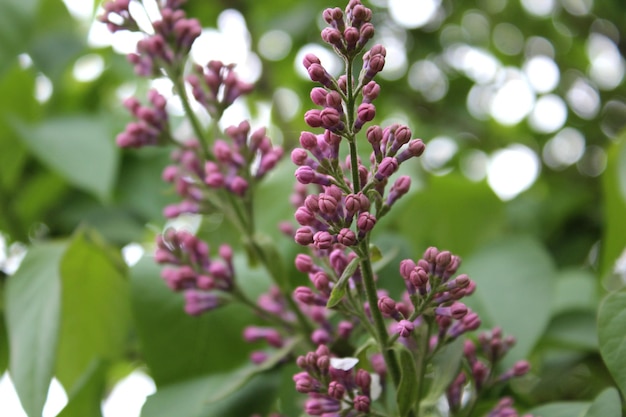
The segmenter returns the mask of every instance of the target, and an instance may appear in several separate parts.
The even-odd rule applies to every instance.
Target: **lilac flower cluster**
[[[188,232],[169,229],[157,237],[157,249],[155,253],[156,262],[173,266],[162,269],[162,277],[170,288],[175,291],[183,291],[185,296],[185,311],[191,315],[198,315],[216,308],[227,301],[226,294],[233,289],[234,283],[233,250],[227,245],[222,245],[219,249],[219,260],[211,259],[209,245]]]
[[[129,54],[127,58],[135,67],[135,72],[139,75],[149,77],[160,76],[170,72],[180,72],[193,43],[201,34],[202,28],[197,19],[187,19],[185,12],[180,8],[184,2],[180,0],[166,0],[159,2],[161,19],[152,22],[153,34],[148,35],[137,43],[137,52]],[[139,27],[129,10],[130,0],[114,0],[104,4],[104,14],[98,17],[100,21],[106,23],[110,31],[115,32],[121,30],[137,31]]]
[[[313,416],[336,417],[342,416],[349,417],[368,416],[372,400],[372,375],[363,369],[353,370],[359,359],[351,358],[333,358],[330,351],[326,345],[319,345],[317,349],[297,358],[296,363],[303,371],[293,376],[297,392],[309,395],[304,407],[306,413]]]
[[[127,98],[124,102],[124,106],[129,110],[136,120],[127,125],[125,131],[119,134],[116,139],[117,145],[123,148],[130,147],[137,148],[145,146],[151,146],[164,144],[171,140],[169,129],[168,115],[166,109],[166,99],[155,90],[153,89],[148,92],[148,97],[151,107],[144,106],[134,97]]]
[[[467,339],[464,343],[464,356],[467,366],[462,369],[446,391],[446,395],[450,409],[455,412],[462,410],[466,406],[462,400],[464,393],[471,389],[477,395],[495,385],[506,382],[513,378],[522,376],[528,373],[530,369],[530,364],[524,360],[517,361],[512,367],[500,374],[496,374],[496,369],[501,360],[515,344],[515,339],[511,336],[504,337],[501,328],[497,327],[488,332],[483,332],[479,334],[477,342]],[[518,417],[517,413],[512,407],[513,401],[509,398],[503,398],[487,417]],[[528,415],[524,417],[532,417]]]
[[[238,77],[234,71],[234,64],[226,65],[220,61],[215,60],[209,62],[204,68],[198,65],[194,65],[191,73],[186,78],[187,82],[191,85],[194,98],[203,106],[214,119],[219,119],[223,111],[232,104],[239,97],[252,91],[253,85],[243,81]]]

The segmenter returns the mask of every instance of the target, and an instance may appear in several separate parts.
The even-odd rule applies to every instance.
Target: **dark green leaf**
[[[401,417],[409,415],[409,414],[415,405],[418,399],[416,390],[418,378],[417,369],[415,359],[410,351],[402,345],[398,345],[396,349],[398,355],[398,359],[402,372],[396,395],[396,402],[398,406],[398,410]]]
[[[463,270],[477,283],[477,289],[473,296],[468,298],[467,303],[482,313],[483,327],[501,326],[505,334],[515,336],[517,343],[504,359],[505,366],[510,366],[514,361],[527,357],[549,322],[552,306],[555,270],[551,258],[541,244],[529,237],[517,237],[499,241],[485,247],[465,261]]]
[[[53,375],[56,358],[58,335],[60,325],[61,295],[61,287],[60,266],[62,257],[67,248],[65,243],[58,242],[32,246],[15,274],[9,278],[6,286],[5,299],[6,316],[10,353],[9,369],[18,395],[26,412],[29,417],[40,417],[47,396],[49,385]]]
[[[555,298],[553,309],[553,314],[571,310],[582,310],[595,311],[599,301],[597,293],[597,283],[596,279],[592,273],[586,270],[570,269],[559,272],[556,279]]]
[[[105,388],[105,374],[107,367],[105,362],[98,360],[94,360],[85,370],[84,374],[77,381],[74,388],[70,392],[68,396],[68,403],[57,417],[102,417],[101,404],[102,398]]]
[[[129,283],[125,275],[126,269],[119,263],[119,259],[112,258],[110,254],[111,249],[104,246],[93,232],[81,231],[75,235],[64,256],[61,265],[62,287],[62,315],[57,367],[57,377],[66,388],[71,389],[93,360],[100,359],[114,361],[122,356],[128,339],[131,314]]]
[[[585,311],[568,311],[570,312],[560,314],[553,317],[548,327],[544,336],[544,340],[560,345],[560,346],[587,351],[597,351],[598,347],[597,334],[597,328],[595,312]]]
[[[585,417],[622,417],[622,410],[619,392],[614,388],[607,388],[598,395],[585,415]]]
[[[338,304],[342,299],[345,294],[347,285],[348,285],[350,279],[357,269],[360,263],[360,258],[356,257],[347,265],[341,276],[338,281],[334,286],[332,290],[328,301],[326,307],[328,308],[332,308]]]
[[[626,290],[614,292],[605,297],[599,308],[598,315],[598,335],[601,355],[609,371],[615,380],[623,395],[626,395],[626,368],[624,360],[626,356],[626,338],[624,335],[624,323],[626,323]]]
[[[73,185],[96,196],[102,200],[109,199],[114,182],[118,161],[118,152],[113,139],[113,135],[104,119],[88,116],[67,117],[50,119],[35,126],[29,126],[22,124],[15,124],[24,142],[39,159],[51,169],[57,172]]]

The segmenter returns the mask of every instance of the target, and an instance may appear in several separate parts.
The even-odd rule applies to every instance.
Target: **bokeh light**
[[[534,151],[524,145],[518,144],[514,144],[505,149],[498,150],[491,155],[487,168],[487,180],[489,185],[499,198],[505,201],[513,199],[522,192],[526,190],[535,182],[540,170],[539,160]]]

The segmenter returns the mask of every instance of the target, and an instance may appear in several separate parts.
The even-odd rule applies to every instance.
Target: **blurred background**
[[[480,0],[470,2],[443,0],[375,0],[364,3],[373,9],[377,42],[387,47],[387,63],[378,80],[383,89],[376,103],[378,124],[405,123],[428,147],[419,164],[404,168],[414,181],[411,196],[402,201],[378,238],[381,246],[410,256],[433,244],[465,257],[480,257],[485,249],[508,238],[528,237],[554,270],[554,281],[574,283],[574,308],[554,311],[533,351],[544,371],[544,379],[525,391],[534,404],[556,399],[590,399],[611,381],[598,356],[592,315],[601,291],[619,286],[626,275],[626,154],[622,131],[626,123],[625,47],[626,5],[620,0]],[[167,97],[171,113],[181,117],[182,108],[167,79],[145,80],[137,77],[123,55],[132,52],[141,35],[122,32],[111,35],[103,24],[93,22],[100,5],[89,0],[2,0],[0,23],[0,233],[0,272],[5,276],[13,274],[29,241],[70,236],[79,225],[95,228],[110,244],[123,249],[129,264],[141,256],[141,246],[163,225],[162,207],[177,198],[161,181],[161,169],[167,164],[169,149],[117,150],[113,140],[130,119],[120,101],[134,94],[142,101],[148,88],[156,88]],[[206,28],[192,49],[192,60],[204,65],[211,58],[234,64],[245,80],[256,83],[255,93],[230,108],[223,120],[224,127],[249,117],[253,126],[268,125],[270,137],[288,149],[298,144],[299,132],[306,129],[302,116],[312,105],[308,96],[312,85],[300,63],[305,53],[316,53],[330,73],[339,74],[342,63],[320,39],[322,9],[344,5],[323,0],[189,1],[184,9]],[[265,203],[288,198],[293,168],[287,160],[266,186]],[[263,231],[278,239],[277,222],[292,218],[292,208],[285,204],[259,213]],[[236,243],[238,237],[216,218],[205,221],[204,230]],[[153,0],[145,0],[145,8],[133,2],[135,19],[145,23],[159,15]],[[5,376],[0,385],[0,411],[7,403],[10,384]],[[184,137],[190,130],[183,120],[174,119],[177,136]],[[6,337],[0,347],[0,372],[6,368]],[[155,388],[143,373],[143,395]],[[105,416],[138,416],[127,408]],[[582,322],[582,330],[574,335],[571,328]],[[528,248],[511,244],[512,250]]]

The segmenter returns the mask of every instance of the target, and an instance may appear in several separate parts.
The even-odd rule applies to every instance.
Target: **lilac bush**
[[[299,133],[299,147],[290,150],[296,183],[291,197],[297,226],[281,226],[302,250],[294,259],[296,270],[309,277],[310,284],[296,287],[288,276],[280,276],[272,266],[273,258],[257,235],[254,214],[259,209],[255,190],[283,157],[284,149],[273,144],[263,128],[252,131],[248,120],[219,131],[218,123],[227,108],[254,87],[238,78],[235,66],[212,60],[205,67],[188,63],[189,49],[202,30],[198,21],[186,17],[181,1],[160,1],[161,20],[152,22],[153,31],[137,44],[137,52],[127,56],[139,77],[169,77],[182,102],[194,135],[184,140],[174,139],[165,99],[152,89],[148,94],[148,105],[133,97],[123,103],[135,119],[116,137],[119,147],[173,146],[172,163],[163,170],[163,180],[171,184],[180,201],[163,209],[166,219],[182,215],[222,213],[241,235],[242,247],[220,246],[217,250],[188,231],[168,229],[157,237],[154,261],[163,265],[162,276],[170,290],[184,293],[185,311],[191,315],[206,314],[229,303],[241,303],[254,311],[265,324],[246,327],[241,342],[265,341],[270,348],[252,353],[250,361],[261,366],[273,352],[292,345],[281,361],[296,363],[301,370],[292,377],[296,391],[302,394],[302,411],[312,416],[418,416],[435,406],[450,416],[473,416],[479,396],[494,398],[489,417],[517,417],[511,397],[497,398],[504,383],[529,372],[529,362],[519,360],[509,369],[501,370],[501,360],[516,340],[497,328],[474,335],[481,324],[480,316],[464,304],[465,298],[480,290],[468,275],[457,273],[462,259],[448,251],[432,247],[413,259],[403,259],[396,265],[406,290],[401,294],[391,294],[375,267],[373,246],[381,218],[393,215],[394,204],[410,190],[411,176],[397,174],[402,165],[411,163],[423,154],[426,146],[407,126],[395,123],[387,126],[376,125],[376,101],[382,99],[377,76],[385,67],[386,49],[382,44],[368,46],[375,34],[371,10],[357,0],[350,0],[344,11],[339,7],[324,9],[323,18],[328,25],[320,36],[344,62],[344,71],[340,76],[331,75],[317,56],[308,53],[302,62],[313,84],[310,95],[313,106],[303,117],[310,130]],[[245,247],[248,256],[260,262],[275,283],[255,301],[241,289],[232,256]],[[100,18],[111,31],[140,29],[128,10],[130,0],[114,0],[104,4],[105,12]],[[442,388],[434,384],[441,359],[455,364]],[[197,103],[211,116],[212,129],[207,129],[192,109]],[[437,405],[424,402],[436,395]],[[453,346],[461,355],[451,355]]]

